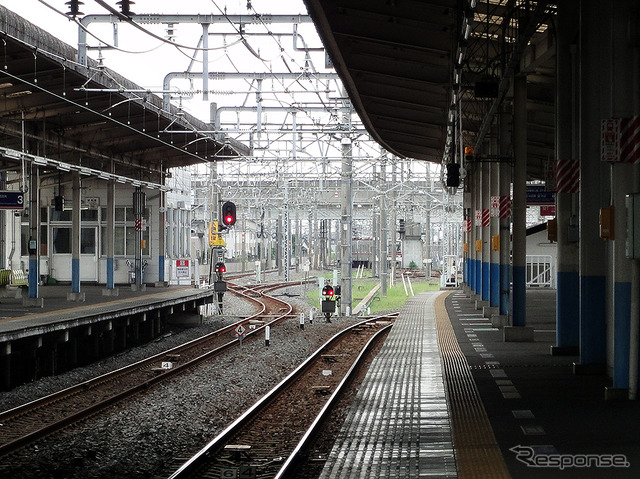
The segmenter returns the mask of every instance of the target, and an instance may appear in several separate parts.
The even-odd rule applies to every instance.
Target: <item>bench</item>
[[[12,270],[11,273],[11,279],[10,284],[13,286],[28,286],[28,278],[24,271],[20,270]]]
[[[10,284],[11,278],[11,271],[9,270],[0,270],[0,286],[6,286]]]
[[[28,286],[28,277],[25,272],[20,269],[16,270],[0,270],[0,286]]]

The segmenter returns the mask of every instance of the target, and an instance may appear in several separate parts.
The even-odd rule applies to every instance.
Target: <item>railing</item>
[[[551,255],[526,255],[526,271],[527,277],[526,281],[527,287],[542,287],[555,288],[555,276],[554,272],[553,259]]]

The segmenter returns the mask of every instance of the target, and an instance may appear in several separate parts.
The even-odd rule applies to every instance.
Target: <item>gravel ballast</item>
[[[0,459],[0,472],[4,478],[135,478],[166,477],[167,464],[176,462],[175,458],[188,458],[212,439],[334,334],[361,319],[343,318],[327,323],[316,314],[315,322],[300,330],[298,318],[288,320],[272,328],[269,348],[265,345],[264,336],[244,341],[242,346],[197,367],[190,374],[181,376],[155,386],[146,393],[112,407],[91,420],[77,424],[24,450]],[[220,324],[227,324],[252,312],[251,306],[225,294],[225,312],[234,316],[209,320],[200,326],[175,332],[169,336],[86,367],[80,368],[56,377],[44,378],[1,395],[0,409],[5,410],[167,349],[210,331]],[[300,299],[287,299],[308,317],[309,305]],[[289,289],[292,294],[306,294],[303,286]]]

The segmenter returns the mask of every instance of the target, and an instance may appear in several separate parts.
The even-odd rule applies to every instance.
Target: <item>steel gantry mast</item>
[[[220,203],[229,200],[237,204],[240,221],[225,236],[228,258],[242,257],[243,267],[253,253],[263,267],[275,252],[280,273],[289,281],[293,255],[302,259],[301,248],[306,247],[310,264],[341,271],[342,314],[352,310],[352,266],[354,259],[354,233],[377,242],[370,261],[377,261],[375,270],[386,290],[387,258],[391,255],[389,283],[394,282],[398,219],[411,217],[416,225],[413,238],[429,243],[421,248],[436,261],[444,254],[458,254],[447,244],[432,249],[431,223],[443,225],[461,221],[461,199],[450,199],[440,184],[440,169],[434,164],[389,156],[373,141],[354,111],[333,68],[325,63],[324,48],[308,46],[320,42],[308,15],[229,14],[213,15],[122,15],[112,11],[107,15],[87,15],[80,20],[78,53],[80,64],[87,64],[90,51],[115,52],[126,28],[150,31],[158,27],[166,29],[168,39],[162,40],[187,58],[186,69],[173,62],[162,62],[167,65],[159,90],[144,90],[144,94],[161,94],[163,110],[179,112],[201,108],[208,124],[205,129],[177,127],[178,122],[169,125],[161,132],[186,145],[195,134],[210,136],[220,143],[246,144],[248,155],[224,156],[215,150],[202,155],[206,163],[193,170],[194,179],[209,186],[193,190],[193,202],[207,207],[192,209],[192,234],[207,238],[206,225],[216,220]],[[113,45],[87,43],[92,24],[114,24]],[[196,46],[183,45],[174,28],[179,24],[194,24],[202,30]],[[387,165],[392,165],[391,181],[387,181]],[[305,228],[300,218],[309,218]],[[268,59],[270,46],[275,55]],[[242,235],[235,245],[235,235]]]

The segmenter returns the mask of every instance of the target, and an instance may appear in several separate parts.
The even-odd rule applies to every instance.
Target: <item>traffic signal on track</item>
[[[226,267],[224,263],[220,262],[219,262],[215,264],[215,272],[218,273],[222,273],[226,272]]]
[[[324,296],[330,298],[334,296],[334,290],[332,286],[330,285],[325,285],[322,290],[322,296]]]
[[[222,221],[225,226],[230,227],[236,223],[236,207],[234,203],[228,201],[223,204],[222,209]]]
[[[446,181],[446,187],[454,187],[456,188],[460,186],[460,165],[456,163],[450,163],[446,165],[447,174]]]

